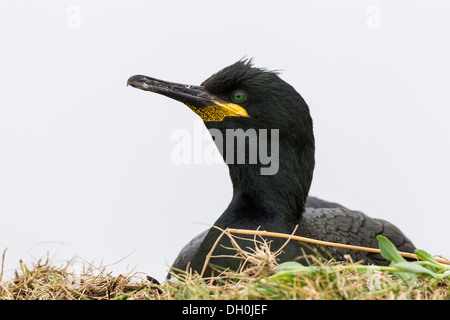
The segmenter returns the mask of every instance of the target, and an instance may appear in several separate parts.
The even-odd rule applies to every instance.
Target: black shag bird
[[[161,94],[184,103],[203,119],[205,125],[212,135],[228,166],[233,186],[233,196],[230,204],[214,224],[221,229],[234,228],[261,230],[291,234],[297,226],[296,235],[327,241],[378,248],[377,235],[384,235],[392,241],[400,251],[413,252],[415,248],[409,239],[396,227],[387,221],[371,218],[360,212],[350,210],[340,205],[308,196],[315,162],[314,153],[315,149],[313,125],[308,106],[299,93],[290,85],[281,79],[276,72],[254,67],[251,60],[241,60],[216,73],[206,80],[199,86],[172,83],[140,75],[132,76],[127,83],[136,88]],[[201,272],[207,255],[222,232],[216,228],[211,228],[192,239],[181,251],[171,267],[175,269]],[[238,269],[242,260],[233,257],[230,240],[225,236],[215,248],[210,264],[234,270]],[[325,251],[337,260],[345,260],[347,254],[355,261],[385,265],[390,263],[378,254],[332,247],[327,247]],[[263,174],[261,169],[269,167],[267,161],[260,157],[252,160],[249,155],[254,143],[258,138],[267,142],[266,150],[278,151],[276,173]],[[237,143],[218,143],[217,132],[226,138],[236,140],[236,135],[227,135],[228,129],[247,133],[249,129],[256,133],[255,141],[246,136],[244,161],[230,161],[236,158],[227,158],[231,151],[238,153]],[[290,241],[283,249],[278,258],[280,262],[294,260],[310,250],[298,241]],[[285,244],[286,239],[272,238],[270,245],[273,252]],[[251,246],[252,242],[237,239],[238,244],[243,248]],[[209,276],[212,270],[209,266],[203,276]],[[277,132],[277,140],[271,139]]]

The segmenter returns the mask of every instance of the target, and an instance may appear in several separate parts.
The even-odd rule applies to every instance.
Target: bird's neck
[[[305,203],[311,182],[314,165],[314,143],[303,143],[295,148],[292,145],[281,141],[279,145],[279,166],[276,174],[261,174],[261,168],[268,166],[260,163],[254,164],[228,164],[233,187],[233,197],[231,203],[217,222],[220,227],[251,228],[268,228],[281,227],[280,223],[290,227],[297,224],[304,210]]]

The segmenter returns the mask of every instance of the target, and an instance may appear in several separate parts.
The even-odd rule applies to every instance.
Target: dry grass
[[[114,276],[107,272],[106,268],[100,268],[88,267],[86,271],[81,274],[75,272],[71,265],[73,261],[68,261],[63,267],[57,267],[48,263],[48,259],[45,262],[39,261],[30,267],[20,261],[20,270],[16,270],[14,279],[0,282],[0,300],[109,300],[132,299],[159,299],[159,292],[153,282],[140,278],[138,273]]]
[[[257,241],[257,250],[243,250],[239,247],[236,255],[245,260],[240,272],[224,271],[219,275],[213,278],[203,279],[197,275],[187,274],[179,275],[179,280],[163,288],[170,299],[241,299],[290,300],[294,299],[311,300],[444,300],[450,299],[450,279],[437,281],[429,277],[420,277],[412,283],[407,284],[402,280],[395,277],[392,272],[383,271],[382,267],[360,265],[351,261],[343,262],[338,262],[325,259],[318,253],[313,256],[307,256],[310,262],[310,266],[304,268],[304,272],[283,274],[280,270],[280,266],[276,261],[276,253],[270,251],[270,244],[265,241]]]
[[[302,272],[280,272],[280,267],[276,261],[276,253],[270,252],[270,243],[254,238],[257,250],[245,250],[238,248],[237,254],[244,262],[239,272],[223,271],[214,278],[203,278],[198,275],[184,273],[161,285],[137,272],[114,276],[104,268],[96,268],[89,266],[80,274],[74,272],[70,261],[60,268],[41,261],[29,266],[20,261],[20,268],[15,273],[15,278],[8,280],[2,280],[3,266],[0,275],[0,300],[119,300],[123,299],[136,300],[189,300],[204,299],[212,300],[251,299],[325,299],[330,300],[357,299],[361,300],[390,299],[406,299],[437,300],[450,299],[450,282],[448,278],[439,281],[430,277],[420,276],[412,283],[407,284],[392,273],[379,268],[363,266],[350,262],[335,262],[314,256],[309,256],[311,266],[304,268]]]

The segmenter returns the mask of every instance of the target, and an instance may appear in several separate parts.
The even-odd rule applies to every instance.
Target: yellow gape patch
[[[213,103],[211,106],[201,107],[197,107],[185,104],[205,121],[222,121],[225,117],[229,116],[240,117],[249,117],[249,116],[245,109],[238,105],[233,103],[222,103],[213,99]]]

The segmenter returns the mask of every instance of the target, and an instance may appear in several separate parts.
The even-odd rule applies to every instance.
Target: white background
[[[190,239],[216,220],[230,202],[232,192],[226,165],[176,165],[171,161],[172,133],[179,128],[193,131],[198,117],[184,105],[162,96],[126,87],[128,76],[140,74],[182,83],[199,84],[213,73],[245,56],[254,58],[255,65],[282,71],[281,77],[295,87],[309,104],[314,121],[317,162],[311,194],[392,222],[408,235],[417,246],[434,254],[450,256],[449,235],[450,125],[450,1],[276,1],[88,1],[56,1],[1,1],[0,10],[0,252],[7,248],[5,273],[17,268],[20,258],[29,263],[49,254],[57,265],[77,255],[97,266],[114,264],[107,269],[122,273],[134,269],[162,280],[178,252]]]

